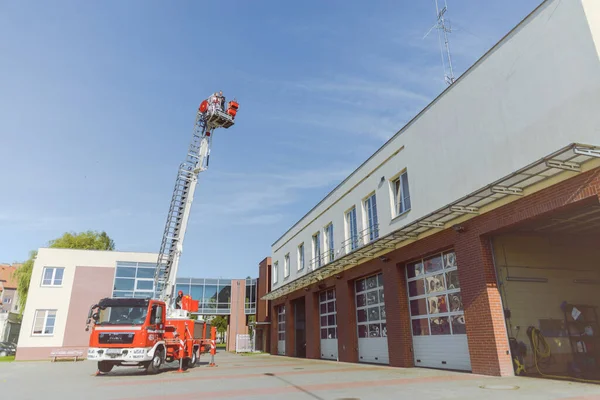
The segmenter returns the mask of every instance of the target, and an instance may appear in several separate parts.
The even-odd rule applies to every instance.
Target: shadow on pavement
[[[313,393],[306,390],[300,386],[294,384],[286,380],[285,379],[275,375],[274,373],[265,373],[264,375],[273,377],[287,384],[292,386],[310,396],[314,398],[315,399],[322,400],[326,400],[323,398],[318,396]]]

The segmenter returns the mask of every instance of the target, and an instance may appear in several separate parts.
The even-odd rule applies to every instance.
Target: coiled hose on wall
[[[562,376],[545,374],[540,370],[540,366],[548,366],[551,361],[551,352],[550,347],[544,336],[539,329],[531,326],[527,330],[527,335],[530,341],[531,347],[532,349],[535,366],[539,374],[544,377],[555,379],[569,380],[587,383],[594,383],[599,384],[600,380],[590,380],[566,376]]]

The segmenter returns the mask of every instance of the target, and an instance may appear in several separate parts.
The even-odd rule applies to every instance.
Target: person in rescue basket
[[[183,292],[180,290],[178,293],[178,295],[175,300],[175,307],[176,309],[180,309],[182,308],[182,304]]]

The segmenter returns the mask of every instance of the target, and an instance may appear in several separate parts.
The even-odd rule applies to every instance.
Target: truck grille
[[[134,337],[134,333],[129,332],[123,333],[106,332],[104,333],[99,333],[99,344],[132,344]]]

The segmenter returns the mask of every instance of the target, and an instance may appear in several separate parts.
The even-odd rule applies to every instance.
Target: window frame
[[[43,336],[47,337],[54,336],[56,326],[57,314],[57,309],[36,309],[34,314],[32,330],[31,331],[31,336]],[[42,326],[41,333],[35,333],[36,323],[38,319],[38,315],[42,312],[45,313]],[[48,321],[48,317],[50,312],[54,312],[54,322],[52,326],[52,333],[44,333],[48,327],[47,323]]]
[[[284,279],[285,279],[289,278],[290,274],[290,254],[289,252],[284,255]]]
[[[324,233],[324,243],[327,250],[324,254],[327,254],[326,264],[327,263],[334,261],[335,257],[334,229],[333,222],[329,222],[323,229]]]
[[[377,201],[376,192],[374,191],[364,198],[362,202],[363,210],[363,223],[366,228],[367,234],[363,236],[365,244],[371,243],[379,238],[379,231],[377,205]]]
[[[454,319],[464,318],[465,310],[462,301],[462,286],[458,277],[458,271],[460,267],[457,262],[455,249],[450,249],[433,253],[426,256],[406,263],[405,270],[409,314],[411,322],[411,329],[412,337],[445,336],[451,336],[466,335],[466,325],[463,327],[465,332],[455,332]],[[449,329],[448,333],[434,333],[431,325],[433,319],[441,319],[443,318],[447,319]],[[446,305],[446,311],[431,312],[430,305],[430,299],[442,297]],[[428,279],[435,278],[442,276],[444,287],[441,289],[431,290],[427,285]],[[441,261],[441,269],[430,272],[426,272],[425,262],[439,258]],[[417,315],[413,315],[412,303],[423,299],[425,303],[425,312]],[[427,321],[427,333],[415,333],[415,328],[419,323],[416,324],[412,321]],[[419,282],[423,282],[423,294],[419,294],[411,295],[411,285],[414,281],[416,289]],[[451,296],[455,295],[460,302],[460,310],[451,311],[452,304]],[[451,274],[457,274],[452,282],[458,284],[458,288],[449,288],[448,276]],[[421,267],[422,273],[409,276],[409,268]],[[461,326],[460,323],[456,326]]]
[[[312,270],[316,270],[318,268],[322,266],[321,235],[321,231],[319,230],[312,235],[312,241],[311,239],[312,245]]]
[[[272,266],[272,283],[274,284],[278,283],[278,261],[275,261]]]
[[[40,287],[63,287],[65,267],[45,266],[42,271],[42,273]],[[50,283],[46,284],[44,283],[47,269],[48,270],[53,270],[52,275],[50,279]],[[60,284],[56,284],[56,274],[58,270],[62,270],[62,275],[60,279]]]
[[[303,242],[297,247],[298,263],[297,270],[300,271],[304,269],[305,265],[305,249],[304,242]]]
[[[348,251],[352,251],[356,250],[359,246],[358,232],[358,221],[357,217],[356,206],[352,206],[351,208],[347,210],[344,214],[346,241],[349,246],[349,250],[345,249]]]
[[[408,178],[408,171],[405,169],[391,179],[390,180],[390,188],[391,192],[392,208],[393,212],[392,217],[395,218],[404,214],[408,212],[412,209],[412,204],[410,196],[410,186]],[[406,189],[403,185],[403,177],[406,177]],[[405,189],[409,193],[405,196]],[[407,207],[406,202],[409,202]]]

